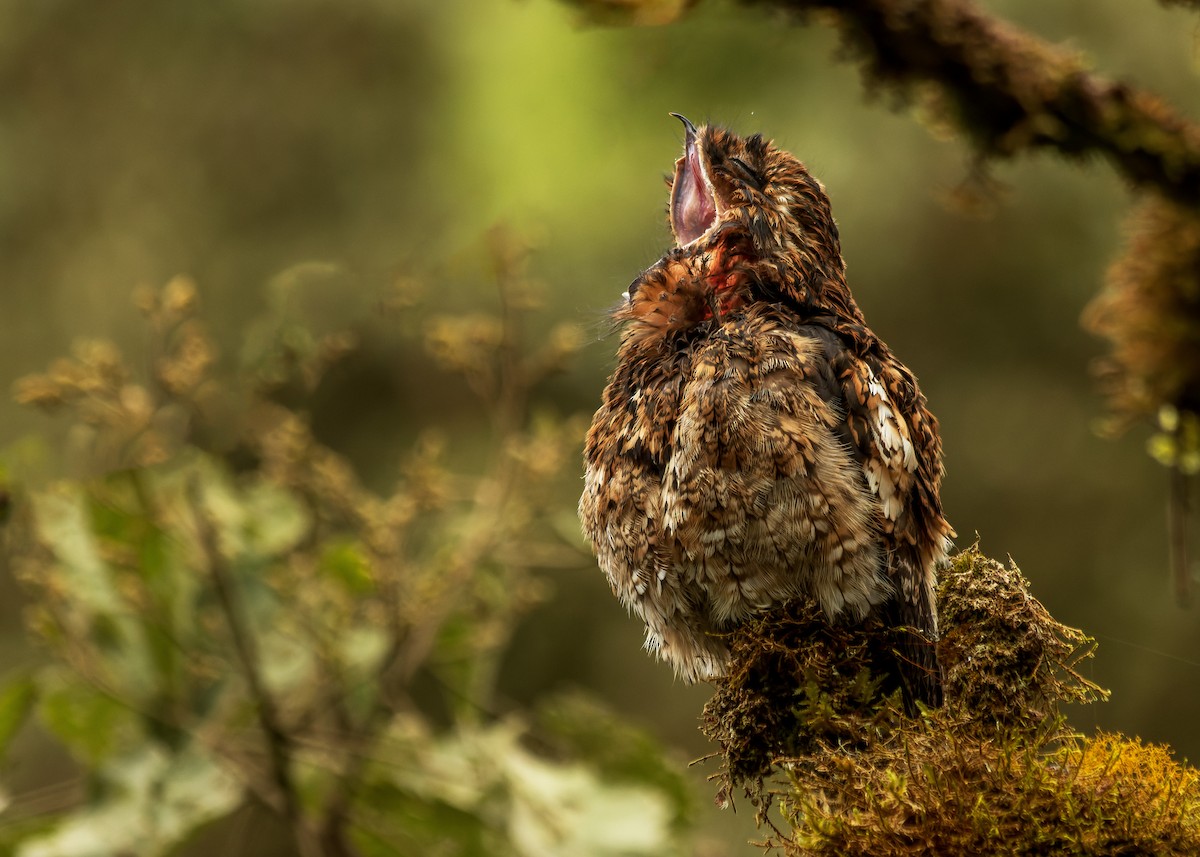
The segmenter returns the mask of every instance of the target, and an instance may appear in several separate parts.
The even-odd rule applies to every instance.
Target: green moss
[[[946,704],[907,718],[890,680],[896,633],[878,623],[826,625],[815,605],[793,605],[742,628],[731,641],[736,661],[705,710],[705,731],[720,745],[725,765],[719,777],[724,797],[740,787],[761,810],[774,799],[788,824],[770,842],[793,855],[1042,854],[1200,854],[1200,773],[1173,760],[1167,749],[1106,733],[1088,738],[1070,732],[1058,708],[1062,702],[1091,702],[1106,694],[1078,673],[1077,664],[1092,653],[1093,640],[1059,623],[1029,594],[1028,583],[1015,566],[1005,567],[972,549],[958,554],[940,576],[939,606],[943,624],[939,652],[946,674]]]

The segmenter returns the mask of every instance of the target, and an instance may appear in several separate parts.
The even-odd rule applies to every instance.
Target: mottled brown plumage
[[[940,677],[936,661],[935,568],[945,557],[952,530],[942,515],[939,494],[942,466],[938,427],[912,374],[868,327],[847,286],[837,231],[824,190],[797,159],[758,136],[743,138],[716,126],[695,129],[685,119],[687,142],[672,180],[670,219],[678,245],[636,280],[613,316],[623,329],[618,361],[588,435],[580,520],[616,595],[647,624],[646,646],[690,681],[721,675],[729,657],[722,634],[748,616],[793,597],[815,598],[830,618],[860,619],[873,610],[886,610],[893,622],[922,632],[901,647],[901,668],[908,697],[939,703]]]

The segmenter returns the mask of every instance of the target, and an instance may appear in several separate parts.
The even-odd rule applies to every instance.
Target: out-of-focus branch
[[[271,776],[277,791],[277,807],[290,826],[301,857],[320,857],[321,851],[307,829],[292,769],[289,734],[280,722],[277,705],[264,680],[259,665],[256,642],[246,622],[225,560],[220,551],[216,532],[206,513],[199,483],[192,483],[189,493],[199,539],[207,561],[210,578],[231,634],[237,660],[254,704],[266,745]]]
[[[1071,157],[1099,153],[1135,185],[1155,187],[1162,194],[1185,205],[1200,206],[1200,129],[1151,94],[1088,72],[1079,58],[984,13],[968,0],[745,0],[802,14],[814,11],[827,12],[850,49],[862,60],[868,84],[891,86],[907,96],[916,85],[931,83],[945,100],[957,124],[975,141],[984,155],[1007,156],[1036,148],[1053,149]]]
[[[745,4],[774,7],[803,18],[813,13],[836,26],[850,52],[862,62],[867,85],[889,87],[904,97],[912,97],[916,88],[932,89],[942,101],[953,124],[970,137],[985,157],[1009,157],[1025,150],[1050,149],[1075,158],[1100,154],[1136,186],[1151,189],[1185,206],[1200,207],[1200,129],[1153,94],[1090,72],[1079,57],[985,13],[971,0],[742,0]],[[601,23],[660,23],[682,16],[694,3],[689,0],[567,0]],[[1165,5],[1185,5],[1200,8],[1200,0],[1159,0]]]

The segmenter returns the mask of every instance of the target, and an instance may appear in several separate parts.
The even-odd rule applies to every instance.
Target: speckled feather
[[[587,438],[585,487],[580,503],[580,519],[616,596],[646,623],[646,646],[690,681],[721,675],[729,658],[723,634],[749,616],[795,596],[815,598],[831,619],[856,620],[877,609],[920,632],[900,652],[902,678],[909,697],[933,704],[940,701],[940,674],[932,641],[937,638],[934,577],[953,533],[942,514],[939,495],[942,466],[938,427],[912,374],[870,330],[846,285],[838,235],[824,190],[797,159],[759,137],[742,138],[716,126],[693,129],[687,121],[687,142],[672,183],[671,221],[678,245],[636,280],[613,317],[623,328],[618,360]]]

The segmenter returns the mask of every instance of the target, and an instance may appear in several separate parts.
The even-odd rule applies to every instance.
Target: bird
[[[610,315],[621,337],[615,365],[586,437],[584,486],[578,509],[582,528],[616,597],[645,623],[645,647],[687,681],[715,680],[729,668],[729,633],[749,619],[796,598],[815,600],[829,621],[855,623],[876,612],[892,627],[909,629],[896,655],[906,707],[941,705],[944,690],[937,655],[936,574],[952,546],[953,530],[943,514],[940,493],[944,470],[939,427],[913,374],[868,325],[847,284],[839,234],[825,189],[798,158],[759,134],[743,136],[717,124],[695,125],[677,113],[685,129],[684,149],[669,180],[668,217],[675,245],[634,280]]]

